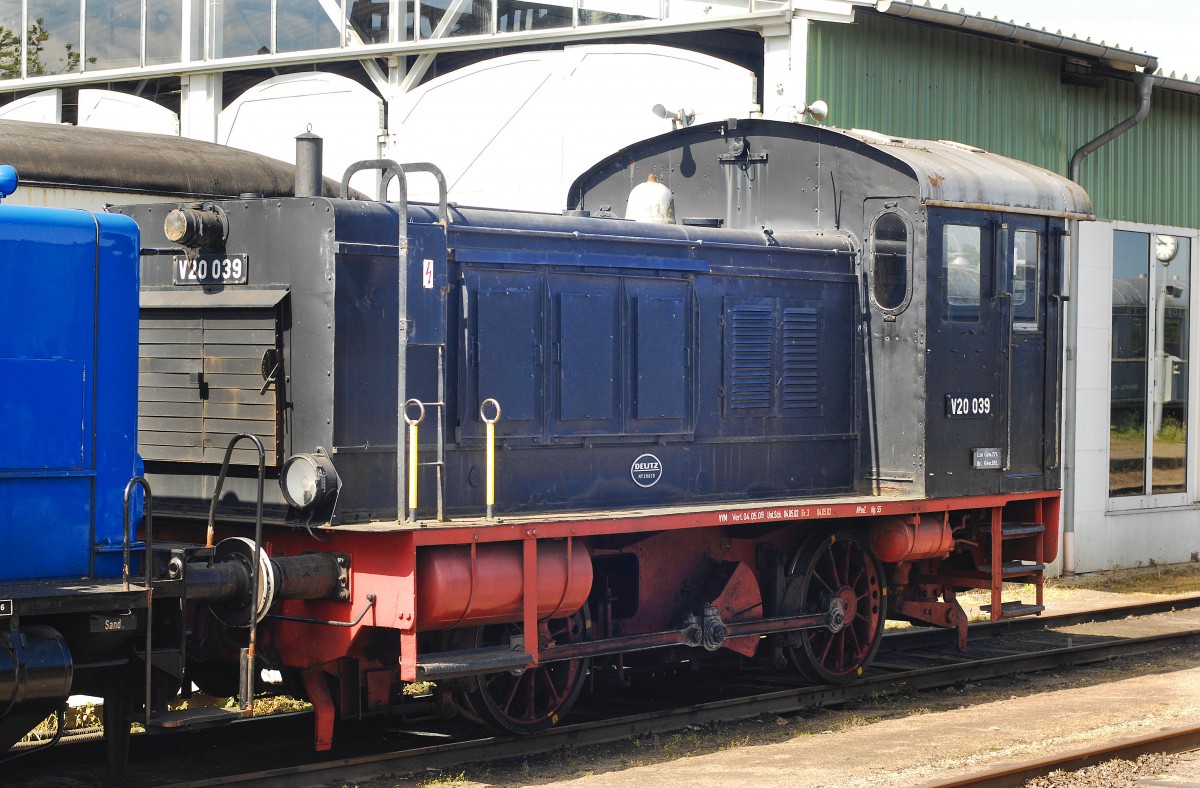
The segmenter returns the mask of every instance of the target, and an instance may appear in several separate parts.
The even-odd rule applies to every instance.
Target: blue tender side
[[[124,487],[136,471],[139,238],[137,226],[126,217],[69,210],[0,205],[0,284],[7,292],[0,314],[0,582],[57,578],[120,577]]]

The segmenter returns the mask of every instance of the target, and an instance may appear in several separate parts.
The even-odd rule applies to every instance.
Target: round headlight
[[[280,484],[283,495],[291,506],[302,509],[310,507],[326,499],[338,489],[338,478],[331,461],[322,454],[298,454],[289,458],[283,466],[280,479]]]

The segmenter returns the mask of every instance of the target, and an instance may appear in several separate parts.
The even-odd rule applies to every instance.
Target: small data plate
[[[123,614],[95,614],[90,617],[90,633],[134,631],[137,627],[137,616],[130,613]]]
[[[973,454],[972,467],[976,469],[1000,469],[1002,466],[1002,453],[1000,448],[973,448]]]

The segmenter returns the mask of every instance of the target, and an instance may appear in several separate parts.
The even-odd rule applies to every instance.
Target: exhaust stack
[[[316,197],[321,195],[322,188],[323,148],[323,139],[309,131],[296,136],[296,157],[294,197]]]

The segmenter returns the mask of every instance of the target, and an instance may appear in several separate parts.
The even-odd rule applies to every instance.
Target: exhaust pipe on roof
[[[322,190],[323,148],[323,141],[321,137],[308,131],[296,137],[296,157],[294,197],[313,197],[320,196]]]

